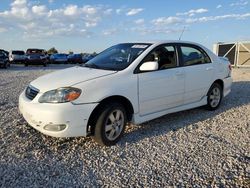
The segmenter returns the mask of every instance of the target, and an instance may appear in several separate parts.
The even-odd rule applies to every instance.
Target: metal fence
[[[214,53],[220,56],[228,58],[232,65],[236,67],[250,67],[250,42],[236,42],[234,43],[219,43],[215,44],[213,49]]]

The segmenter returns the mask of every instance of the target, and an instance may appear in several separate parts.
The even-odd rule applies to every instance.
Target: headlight
[[[81,90],[77,88],[69,87],[64,87],[66,88],[61,88],[54,90],[53,90],[46,92],[39,98],[39,102],[42,103],[63,103],[73,101],[77,99],[80,95],[81,94]]]

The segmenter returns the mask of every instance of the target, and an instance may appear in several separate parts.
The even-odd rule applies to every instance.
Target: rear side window
[[[181,46],[182,56],[184,66],[187,66],[200,64],[211,63],[211,61],[208,55],[202,50],[197,48],[186,46]]]

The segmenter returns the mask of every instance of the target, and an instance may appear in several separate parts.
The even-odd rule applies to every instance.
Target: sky
[[[1,0],[0,5],[0,49],[13,50],[25,50],[28,48],[42,48],[47,50],[53,46],[61,52],[99,52],[115,44],[123,42],[130,42],[160,40],[178,40],[184,30],[181,40],[197,42],[202,44],[211,49],[213,44],[219,42],[250,41],[250,2],[247,0],[165,0],[97,0],[12,0]]]

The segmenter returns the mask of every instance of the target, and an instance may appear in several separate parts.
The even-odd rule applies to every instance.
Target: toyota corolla
[[[123,134],[125,127],[128,122],[139,124],[157,118],[166,114],[189,109],[205,105],[207,109],[214,110],[219,107],[223,98],[230,93],[232,81],[230,63],[225,59],[219,57],[203,46],[195,43],[178,41],[164,41],[162,42],[124,43],[110,47],[82,66],[78,66],[58,71],[42,76],[31,82],[21,94],[19,98],[19,108],[21,113],[27,122],[37,130],[49,136],[60,137],[92,136],[97,142],[103,145],[113,145],[117,143]]]

